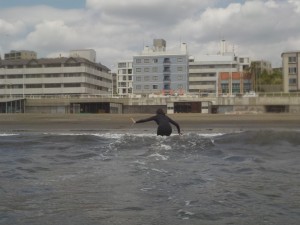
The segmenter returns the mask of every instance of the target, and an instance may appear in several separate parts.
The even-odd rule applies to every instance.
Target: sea
[[[7,225],[149,225],[208,225],[212,224],[257,225],[300,225],[300,131],[278,130],[244,130],[246,131],[216,133],[210,132],[188,132],[181,136],[174,134],[169,137],[161,137],[149,132],[118,133],[113,131],[103,132],[56,132],[52,133],[32,132],[0,133],[0,224]]]

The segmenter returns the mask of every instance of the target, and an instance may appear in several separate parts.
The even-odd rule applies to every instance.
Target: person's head
[[[164,113],[163,109],[159,108],[158,110],[157,108],[156,114],[160,114],[165,115],[165,111]]]

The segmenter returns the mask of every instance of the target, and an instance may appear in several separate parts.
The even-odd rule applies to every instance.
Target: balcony
[[[171,64],[171,62],[169,58],[165,58],[163,62],[165,64]]]

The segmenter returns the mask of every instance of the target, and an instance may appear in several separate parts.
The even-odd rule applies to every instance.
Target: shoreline
[[[132,125],[130,118],[139,119],[146,118],[154,114],[0,114],[0,133],[11,132],[96,132],[130,132],[134,133],[139,132],[155,132],[157,127],[154,122],[150,122]],[[284,113],[280,114],[212,114],[184,113],[180,114],[169,114],[168,116],[178,122],[183,132],[217,132],[222,131],[265,130],[279,129],[282,130],[300,130],[300,115]],[[176,128],[173,127],[173,134],[176,134]]]

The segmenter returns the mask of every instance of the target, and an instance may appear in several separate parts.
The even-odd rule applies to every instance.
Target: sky
[[[144,46],[152,46],[154,38],[162,38],[166,40],[168,50],[179,49],[181,42],[187,43],[189,55],[196,57],[203,55],[211,55],[218,54],[220,50],[220,43],[222,39],[226,40],[228,51],[234,51],[237,56],[247,56],[254,60],[266,60],[271,62],[273,67],[281,67],[281,53],[288,51],[300,51],[300,0],[170,0],[20,0],[0,0],[0,53],[3,58],[4,53],[14,50],[31,50],[37,52],[39,58],[48,57],[69,56],[70,50],[83,49],[94,49],[97,53],[97,61],[110,68],[114,68],[119,60],[131,60],[133,55],[137,55],[142,51]]]

